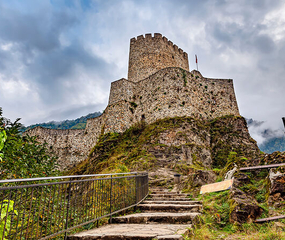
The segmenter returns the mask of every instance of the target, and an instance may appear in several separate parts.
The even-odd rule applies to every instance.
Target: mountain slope
[[[266,153],[272,153],[276,151],[280,151],[281,152],[285,151],[285,137],[284,130],[282,129],[273,129],[267,128],[264,124],[266,123],[262,121],[258,121],[251,119],[246,119],[249,130],[253,136],[254,137],[261,139],[258,144],[260,150]]]
[[[28,126],[23,129],[25,131],[29,129],[32,129],[38,126],[51,129],[84,129],[86,125],[87,119],[92,118],[94,118],[99,116],[103,113],[99,112],[94,112],[96,113],[91,113],[85,116],[83,116],[74,120],[70,120],[58,121],[60,122],[53,121],[46,123],[41,123]]]
[[[285,152],[285,137],[275,137],[266,141],[262,144],[259,145],[260,150],[266,153],[272,153],[276,151],[283,152]]]

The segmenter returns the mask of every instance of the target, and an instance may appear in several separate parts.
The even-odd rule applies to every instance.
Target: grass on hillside
[[[203,122],[191,118],[179,117],[174,118],[168,118],[156,121],[154,124],[146,125],[143,121],[131,127],[123,133],[109,133],[101,135],[96,145],[91,151],[87,159],[71,170],[68,174],[89,174],[105,172],[113,172],[123,167],[127,169],[138,171],[151,170],[156,164],[156,159],[152,154],[148,152],[148,149],[154,147],[164,147],[159,142],[159,134],[166,130],[176,129],[180,127],[182,123],[186,121],[190,123],[194,122],[199,128],[204,129],[208,126]]]
[[[251,222],[240,224],[230,222],[230,214],[233,209],[230,203],[229,194],[229,190],[226,191],[207,193],[196,197],[203,202],[203,213],[200,219],[200,223],[194,226],[190,233],[185,239],[197,240],[214,239],[224,239],[233,240],[238,239],[257,240],[261,239],[276,240],[285,239],[285,219],[281,219],[275,222],[261,223],[255,223]],[[260,218],[265,218],[274,215],[285,215],[285,202],[282,207],[276,208],[269,206],[268,202],[269,190],[269,183],[267,178],[268,174],[268,170],[263,170],[258,172],[246,172],[246,174],[250,179],[249,183],[237,186],[246,193],[255,198],[259,205],[264,210]]]

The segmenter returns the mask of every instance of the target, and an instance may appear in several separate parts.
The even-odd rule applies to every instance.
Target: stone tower
[[[129,66],[128,73],[128,80],[135,82],[144,79],[162,69],[169,67],[179,67],[188,71],[189,71],[188,54],[179,48],[170,41],[165,37],[158,33],[155,33],[153,38],[151,34],[141,35],[136,38],[132,38],[130,41]]]

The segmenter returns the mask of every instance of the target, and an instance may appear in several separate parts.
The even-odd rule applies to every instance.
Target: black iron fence
[[[132,207],[134,207],[146,197],[148,193],[148,173],[122,173],[120,174],[104,174],[77,176],[69,176],[46,178],[3,180],[0,181],[0,239],[4,240],[9,239],[47,239],[57,236],[66,237],[67,232],[73,229],[90,224],[103,218],[108,217],[112,220],[112,215]]]

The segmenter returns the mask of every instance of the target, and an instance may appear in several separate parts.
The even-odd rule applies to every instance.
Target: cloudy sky
[[[0,0],[0,105],[3,109],[4,116],[14,120],[19,116],[25,125],[53,120],[73,119],[92,112],[104,110],[107,105],[110,83],[123,77],[127,78],[129,43],[130,38],[147,33],[161,33],[189,54],[190,70],[195,69],[194,56],[198,54],[199,69],[203,76],[208,77],[233,79],[240,112],[242,116],[266,122],[266,127],[283,130],[281,117],[285,116],[285,80],[285,2],[276,0],[128,0],[8,0]]]

